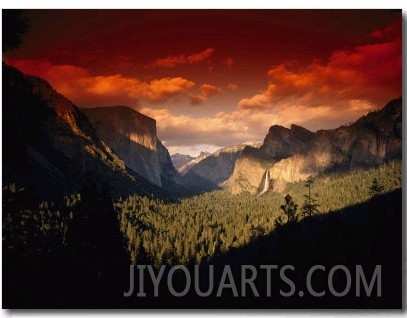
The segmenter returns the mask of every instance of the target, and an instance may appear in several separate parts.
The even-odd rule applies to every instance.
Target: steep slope
[[[261,144],[248,142],[243,144],[223,148],[208,156],[190,168],[183,178],[184,184],[191,188],[206,190],[211,190],[223,186],[223,182],[229,178],[233,171],[236,160],[240,157],[244,148],[249,145],[253,147],[259,147]]]
[[[37,77],[25,75],[15,69],[3,64],[3,183],[15,182],[18,186],[28,188],[34,195],[46,198],[76,191],[81,188],[87,176],[95,179],[98,184],[105,184],[109,186],[113,195],[122,195],[136,192],[144,194],[154,193],[160,196],[159,189],[138,175],[127,170],[123,161],[103,142],[98,138],[92,125],[84,114],[73,104],[63,96],[57,92],[45,81]]]
[[[259,188],[264,186],[262,182],[266,170],[269,170],[270,176],[276,190],[283,190],[285,182],[299,181],[322,172],[334,170],[344,170],[364,168],[380,164],[394,158],[401,158],[402,152],[402,125],[401,108],[402,103],[401,98],[390,102],[381,110],[367,114],[351,125],[329,130],[321,130],[313,133],[301,127],[292,125],[290,129],[279,126],[272,126],[261,147],[257,150],[248,148],[243,151],[242,155],[237,161],[232,175],[226,183],[232,193],[247,191],[254,194],[259,192]]]
[[[82,108],[82,111],[86,114],[96,130],[98,136],[122,158],[126,165],[128,167],[145,178],[152,183],[158,186],[162,186],[162,177],[169,179],[175,183],[179,183],[179,176],[172,164],[168,151],[157,138],[156,121],[153,119],[125,106],[117,106],[113,107]]]
[[[181,175],[183,176],[187,174],[189,170],[195,166],[199,163],[206,158],[211,155],[209,152],[200,151],[202,152],[196,157],[192,157],[192,160],[191,160],[179,168],[178,171],[180,171]]]

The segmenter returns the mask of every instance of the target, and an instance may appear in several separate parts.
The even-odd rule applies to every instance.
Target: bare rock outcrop
[[[380,164],[392,159],[402,159],[402,118],[401,114],[402,100],[399,98],[390,102],[381,110],[369,113],[350,125],[330,130],[321,130],[314,133],[293,124],[290,129],[279,126],[272,126],[260,149],[251,149],[247,147],[236,161],[233,173],[226,183],[231,193],[239,193],[246,190],[254,194],[259,191],[259,185],[266,170],[270,171],[270,177],[275,180],[281,189],[281,184],[302,180],[320,173],[335,170],[349,170],[369,167]]]

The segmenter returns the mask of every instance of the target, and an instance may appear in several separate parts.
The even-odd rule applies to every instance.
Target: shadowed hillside
[[[74,104],[57,92],[45,81],[37,77],[25,75],[13,68],[3,64],[3,145],[4,149],[3,164],[3,184],[16,183],[18,187],[23,187],[39,198],[57,198],[62,195],[77,191],[82,187],[86,174],[91,173],[99,184],[108,183],[114,196],[126,195],[134,193],[139,193],[145,195],[166,198],[167,196],[161,189],[125,166],[125,162],[120,158],[98,137],[94,128],[88,119]]]
[[[287,224],[276,229],[266,236],[260,236],[245,246],[222,253],[200,266],[199,282],[201,291],[207,291],[209,287],[209,265],[214,265],[214,286],[210,297],[197,297],[193,285],[186,296],[179,298],[173,297],[163,283],[159,293],[161,295],[159,303],[152,297],[143,298],[142,304],[134,293],[125,303],[125,307],[131,307],[133,303],[143,307],[158,306],[162,308],[315,308],[401,308],[402,279],[401,189],[376,197],[366,202],[327,214],[307,218],[298,223]],[[336,297],[329,292],[328,283],[328,273],[336,265],[342,265],[349,268],[351,285],[348,293],[343,297]],[[250,287],[247,287],[247,297],[241,297],[241,265],[253,265],[257,270],[258,277],[253,281],[260,297],[255,297]],[[220,298],[216,296],[223,271],[226,265],[230,265],[238,297],[234,297],[232,288],[225,288]],[[356,297],[356,265],[361,265],[367,282],[373,281],[371,297],[367,297],[362,285],[360,297]],[[318,270],[313,273],[311,282],[314,292],[327,291],[324,297],[314,297],[308,291],[306,284],[307,271],[315,265],[323,265],[326,271]],[[284,265],[292,265],[296,271],[286,270],[285,274],[295,286],[295,291],[291,297],[282,297],[279,290],[288,293],[291,287],[279,277],[279,271]],[[337,293],[346,289],[346,275],[339,269],[333,277],[332,283]],[[267,277],[265,269],[260,269],[260,265],[278,265],[278,270],[273,270],[270,281],[271,293],[267,297]],[[377,283],[372,278],[376,265],[381,265],[381,296],[377,297]],[[175,286],[177,291],[181,291],[186,287],[185,274],[179,270]],[[151,296],[154,290],[151,283],[145,285],[146,294]],[[166,282],[168,270],[162,276],[162,281]],[[189,270],[194,280],[193,267],[189,265]],[[303,298],[298,295],[299,291],[304,291]],[[247,278],[252,275],[248,270]]]
[[[314,216],[278,227],[266,236],[253,237],[248,244],[225,252],[219,252],[211,259],[200,266],[200,288],[204,291],[208,290],[209,274],[208,265],[214,265],[214,287],[211,296],[205,298],[197,297],[192,284],[189,294],[179,298],[173,296],[168,292],[167,282],[169,266],[164,273],[159,289],[159,298],[152,297],[154,288],[146,272],[144,289],[147,297],[136,297],[137,289],[129,299],[122,296],[129,290],[129,267],[118,239],[109,242],[100,237],[100,231],[90,232],[85,224],[80,223],[81,230],[74,230],[75,236],[67,238],[72,247],[68,250],[58,249],[49,255],[46,250],[29,248],[37,246],[34,240],[29,245],[11,248],[4,245],[8,242],[3,240],[3,249],[5,262],[4,273],[3,305],[7,307],[32,308],[48,307],[55,308],[245,308],[401,308],[401,261],[402,241],[401,188],[365,202],[323,215]],[[343,297],[335,297],[330,294],[327,285],[327,273],[336,265],[346,266],[350,270],[352,282],[349,293]],[[381,265],[381,297],[376,296],[377,280],[373,288],[372,297],[367,297],[362,287],[360,297],[355,297],[355,265],[362,266],[366,278],[369,283],[376,265]],[[267,279],[265,271],[260,269],[260,265],[294,266],[296,272],[287,270],[286,275],[296,285],[293,297],[282,297],[279,291],[290,292],[290,286],[279,278],[278,270],[271,277],[271,295],[267,298]],[[246,297],[241,297],[241,264],[256,266],[258,275],[254,282],[260,297],[254,297],[249,287]],[[233,297],[232,289],[225,288],[220,297],[215,297],[225,265],[230,265],[239,297]],[[326,291],[326,296],[314,297],[307,293],[306,282],[307,271],[314,265],[324,265],[327,271],[316,271],[312,277],[312,287],[316,292]],[[333,284],[338,292],[346,289],[344,272],[338,271],[333,278]],[[174,289],[181,292],[185,287],[185,277],[182,271],[175,271]],[[109,227],[103,218],[93,224],[113,239],[118,229],[105,232]],[[138,264],[153,264],[153,259],[141,248],[137,254]],[[85,242],[94,242],[94,246],[75,243],[78,232],[89,237]],[[106,197],[101,193],[99,210],[109,215]],[[186,264],[194,280],[193,263]],[[92,258],[88,251],[104,256]],[[85,201],[76,208],[80,210],[90,201]],[[305,291],[304,297],[297,296],[299,291]],[[80,255],[79,262],[75,263],[75,255]],[[101,263],[97,259],[106,260]]]

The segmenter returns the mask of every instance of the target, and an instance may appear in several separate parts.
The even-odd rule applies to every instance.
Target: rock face
[[[267,168],[270,172],[270,168],[276,161],[268,157],[259,149],[257,149],[249,146],[244,148],[242,154],[236,161],[234,171],[225,183],[225,185],[234,195],[243,191],[247,191],[253,194],[258,194],[261,190],[263,177]]]
[[[223,182],[228,179],[233,172],[236,160],[240,157],[244,148],[249,145],[259,147],[261,144],[251,143],[242,144],[223,148],[208,156],[190,168],[183,178],[183,182],[187,187],[205,190],[209,190],[223,187]]]
[[[162,144],[160,140],[157,140],[157,149],[158,159],[160,167],[160,174],[165,178],[177,184],[181,184],[181,178],[178,172],[174,167],[169,153],[167,148]]]
[[[265,138],[264,142],[260,149],[267,157],[272,158],[277,160],[286,158],[291,156],[299,152],[309,149],[313,143],[314,137],[315,139],[315,134],[304,128],[296,125],[291,125],[291,129],[286,128],[278,125],[275,125],[270,128],[269,132]]]
[[[174,182],[179,183],[179,176],[172,164],[168,151],[157,138],[156,121],[128,107],[122,106],[117,106],[113,107],[81,108],[88,117],[95,128],[98,136],[116,153],[122,158],[126,166],[145,178],[150,182],[158,186],[162,186],[162,177],[170,179]]]
[[[178,170],[181,174],[181,176],[185,176],[188,172],[188,171],[199,163],[206,158],[211,155],[209,152],[205,152],[203,151],[196,157],[190,157],[193,159],[181,166]]]
[[[123,195],[137,192],[145,194],[158,193],[160,190],[135,173],[128,170],[123,160],[118,157],[97,135],[94,128],[86,116],[72,103],[56,91],[45,81],[37,77],[24,75],[16,69],[3,65],[3,112],[4,142],[3,183],[14,182],[19,186],[29,188],[36,195],[47,197],[79,190],[86,179],[86,175],[91,175],[98,184],[108,184],[113,195]]]
[[[269,170],[271,178],[281,191],[284,187],[284,183],[302,180],[319,173],[334,170],[347,170],[367,167],[379,164],[392,159],[402,159],[402,126],[401,107],[402,103],[401,98],[389,102],[382,110],[370,113],[362,117],[350,126],[342,126],[336,129],[328,130],[321,130],[314,133],[293,124],[290,129],[279,126],[272,126],[260,149],[245,148],[240,158],[236,161],[235,168],[232,175],[226,183],[232,193],[247,191],[254,194],[259,192],[266,169]]]
[[[177,153],[172,155],[171,154],[171,158],[174,168],[181,172],[181,168],[196,158],[189,155]]]

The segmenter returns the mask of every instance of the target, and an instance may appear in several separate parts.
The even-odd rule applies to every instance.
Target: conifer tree
[[[370,191],[370,195],[373,197],[380,195],[384,190],[384,189],[383,185],[379,184],[379,183],[377,179],[378,178],[374,178],[372,182],[372,184],[369,189]]]
[[[276,222],[276,225],[281,225],[285,223],[297,222],[298,218],[297,211],[298,206],[293,200],[289,193],[285,197],[285,205],[281,205],[280,209],[282,209],[285,216],[286,221],[284,222],[282,217],[279,217]]]
[[[304,217],[311,216],[315,214],[319,213],[319,209],[318,209],[320,205],[317,202],[318,198],[318,194],[314,194],[314,196],[311,192],[311,189],[314,182],[312,178],[308,178],[305,182],[305,186],[308,190],[308,193],[304,196],[306,200],[305,201],[302,207],[302,214]]]

